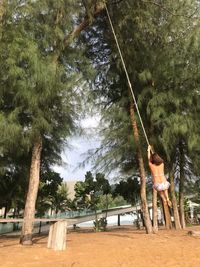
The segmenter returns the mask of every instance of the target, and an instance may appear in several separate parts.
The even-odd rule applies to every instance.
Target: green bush
[[[97,232],[106,231],[107,224],[107,220],[104,216],[103,218],[98,219],[93,222],[94,224],[94,230]]]

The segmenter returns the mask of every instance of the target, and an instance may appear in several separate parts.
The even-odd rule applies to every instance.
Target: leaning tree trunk
[[[35,207],[37,196],[39,184],[40,168],[40,163],[42,147],[42,140],[43,139],[39,138],[35,141],[33,148],[32,153],[31,165],[30,172],[29,184],[27,196],[24,213],[24,218],[21,235],[20,242],[21,244],[26,245],[32,245],[32,241],[33,227],[35,212]]]
[[[180,158],[179,162],[180,168],[180,174],[179,191],[179,204],[180,220],[182,228],[185,229],[186,225],[185,220],[184,203],[184,186],[185,182],[184,165],[185,161],[184,160],[184,153],[182,144],[180,142],[179,148]]]
[[[145,226],[146,231],[148,234],[153,233],[152,226],[148,210],[148,206],[146,196],[146,178],[144,166],[144,163],[142,155],[141,148],[139,144],[139,134],[136,120],[135,115],[133,104],[132,100],[131,102],[130,107],[130,114],[133,131],[134,138],[137,148],[137,157],[139,165],[140,179],[141,184],[140,189],[140,191],[142,210]]]
[[[3,18],[5,10],[4,1],[6,0],[0,0],[0,39],[2,42],[1,38],[2,39],[3,25]]]
[[[153,212],[153,232],[156,233],[158,232],[158,214],[157,199],[157,192],[153,187],[153,198],[152,202]]]
[[[2,27],[2,20],[4,13],[4,1],[6,0],[0,0],[0,23]]]
[[[179,215],[178,209],[176,196],[175,193],[175,191],[174,176],[172,172],[171,170],[169,173],[170,183],[171,185],[170,186],[171,198],[173,207],[174,221],[175,225],[175,229],[181,229],[181,227]]]
[[[163,212],[164,213],[165,225],[166,229],[172,229],[171,214],[170,216],[169,208],[167,202],[162,200]]]

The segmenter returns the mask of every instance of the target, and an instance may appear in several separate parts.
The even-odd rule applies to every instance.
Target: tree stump
[[[50,226],[49,234],[48,238],[48,242],[47,247],[55,250],[56,251],[61,250],[65,250],[66,248],[66,242],[67,226],[67,222],[66,220],[64,221],[58,221]]]

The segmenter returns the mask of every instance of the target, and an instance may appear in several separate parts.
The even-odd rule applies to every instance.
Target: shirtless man
[[[164,174],[164,162],[162,158],[156,153],[153,153],[152,150],[151,146],[149,144],[148,148],[147,153],[148,151],[148,157],[149,165],[153,179],[153,186],[159,193],[161,197],[164,202],[167,202],[168,206],[172,206],[170,199],[169,201],[168,190],[170,184],[167,180]]]

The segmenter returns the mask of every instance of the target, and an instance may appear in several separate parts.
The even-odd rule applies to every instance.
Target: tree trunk
[[[172,229],[172,225],[171,218],[168,205],[167,202],[163,201],[162,202],[163,210],[164,214],[165,224],[166,229]]]
[[[24,213],[24,218],[21,235],[20,242],[21,244],[26,245],[32,245],[33,224],[35,215],[35,207],[37,196],[39,184],[40,168],[40,163],[42,147],[42,141],[41,137],[35,141],[32,152],[32,157],[31,161],[30,174],[28,191],[27,196]]]
[[[95,210],[95,224],[96,222],[95,230],[96,232],[99,231],[99,227],[98,220],[96,206],[94,212]]]
[[[171,196],[173,208],[174,220],[175,225],[175,229],[181,229],[181,227],[179,215],[177,204],[177,198],[176,200],[175,190],[174,177],[171,171],[169,172],[170,180],[170,185],[171,183],[170,188]]]
[[[165,222],[164,211],[163,207],[162,200],[163,199],[159,198],[159,206],[161,214],[161,221],[163,226],[165,226]]]
[[[146,196],[146,177],[145,172],[143,159],[141,149],[139,142],[139,134],[136,120],[135,115],[133,104],[132,100],[130,106],[130,115],[133,131],[134,138],[137,148],[137,157],[139,166],[140,178],[141,185],[140,186],[141,206],[142,206],[141,209],[142,209],[145,226],[146,231],[148,234],[153,233],[152,226],[148,210],[148,206]]]
[[[0,23],[2,27],[2,20],[4,13],[4,0],[0,0]]]
[[[106,213],[105,218],[107,219],[108,205],[108,194],[106,194]]]
[[[4,12],[5,10],[3,9],[5,9],[4,5],[4,1],[6,0],[0,0],[0,39],[2,42],[1,38],[2,39],[3,25],[3,20]]]
[[[17,210],[15,206],[13,213],[13,218],[17,217],[16,216],[16,210]]]
[[[136,226],[138,230],[139,228],[139,223],[140,219],[139,212],[141,212],[137,209],[137,205],[138,201],[134,201],[136,202],[136,211],[137,221]]]
[[[39,229],[38,233],[41,234],[42,222],[41,220],[39,223]]]
[[[180,143],[179,148],[180,157],[179,161],[180,169],[180,174],[179,191],[179,204],[180,220],[182,228],[185,229],[186,226],[185,221],[184,204],[184,185],[185,181],[184,168],[184,162],[185,164],[184,158],[184,154],[183,147],[182,143]]]
[[[120,226],[120,214],[118,214],[118,226]]]
[[[153,198],[152,202],[153,212],[153,232],[156,233],[158,232],[158,214],[157,199],[157,192],[153,187]]]
[[[6,219],[7,215],[8,207],[7,203],[4,208],[4,219]]]

